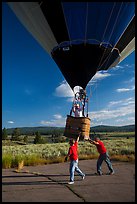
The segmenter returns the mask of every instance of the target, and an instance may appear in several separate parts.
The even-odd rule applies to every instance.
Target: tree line
[[[21,141],[25,143],[28,143],[29,137],[29,136],[34,136],[34,140],[33,143],[36,144],[41,144],[46,143],[48,142],[47,138],[41,136],[41,133],[38,131],[35,132],[31,135],[29,134],[23,135],[23,139],[22,136],[20,129],[21,128],[14,128],[14,129],[11,135],[10,140],[13,141],[19,141],[17,142]],[[61,137],[63,133],[59,131],[56,131],[54,128],[51,133],[50,131],[51,141],[54,142],[62,142],[66,140],[62,137]],[[8,140],[9,138],[9,134],[7,133],[7,129],[5,128],[3,128],[2,133],[2,140]],[[48,134],[49,136],[49,131]]]
[[[49,135],[56,134],[56,135],[58,134],[63,135],[64,131],[64,127],[20,127],[22,128],[18,128],[20,132],[20,134],[25,135],[33,135],[31,136],[35,135],[36,132],[38,132],[42,135]],[[90,132],[134,132],[135,130],[135,125],[119,126],[107,126],[101,125],[99,126],[91,127],[90,130]],[[14,133],[15,129],[16,128],[7,128],[7,129],[5,128],[8,135],[12,135]]]

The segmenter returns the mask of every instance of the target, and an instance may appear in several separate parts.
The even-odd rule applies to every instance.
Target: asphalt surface
[[[115,173],[114,175],[107,175],[108,170],[106,165],[103,161],[102,170],[104,174],[101,176],[95,175],[96,169],[96,160],[79,160],[79,167],[86,175],[85,179],[81,181],[81,177],[75,174],[75,183],[72,185],[68,185],[69,177],[69,162],[62,163],[58,164],[54,164],[35,166],[24,167],[20,172],[16,172],[15,169],[2,169],[2,202],[135,202],[135,164],[127,162],[112,162]]]

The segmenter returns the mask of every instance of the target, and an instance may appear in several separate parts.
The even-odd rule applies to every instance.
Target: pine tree
[[[27,143],[28,143],[28,136],[26,134],[23,139],[24,142]]]
[[[8,137],[6,128],[4,127],[2,131],[2,140],[6,140]]]
[[[12,136],[11,140],[17,141],[21,140],[20,139],[19,135],[20,137],[20,132],[19,128],[15,128],[12,134]]]
[[[38,144],[42,143],[42,139],[39,131],[38,131],[34,134],[36,135],[34,139],[34,144]]]

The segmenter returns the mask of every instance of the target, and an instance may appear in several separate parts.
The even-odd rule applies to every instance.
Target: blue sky
[[[28,127],[51,126],[64,127],[66,122],[66,118],[69,113],[72,106],[73,95],[74,95],[72,91],[58,67],[53,60],[22,25],[7,5],[3,2],[2,7],[2,128]],[[103,72],[98,72],[88,84],[86,90],[89,97],[89,116],[91,120],[91,127],[98,125],[110,125],[119,126],[135,124],[135,51],[114,68]]]

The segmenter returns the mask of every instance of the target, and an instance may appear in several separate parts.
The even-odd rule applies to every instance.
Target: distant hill
[[[101,125],[99,126],[91,127],[91,132],[95,131],[96,132],[134,132],[135,130],[135,125],[120,126],[107,126]]]
[[[41,135],[45,135],[54,134],[56,132],[63,133],[64,131],[64,127],[47,127],[41,126],[43,127],[17,127],[20,129],[20,133],[23,135],[28,135],[28,134],[32,135],[36,132],[39,131]],[[109,126],[99,125],[101,126],[97,126],[91,127],[91,132],[120,132],[134,132],[135,130],[135,125],[119,126]],[[7,128],[6,131],[7,129],[7,134],[12,134],[15,128]]]
[[[32,135],[36,133],[34,132],[38,132],[36,131],[40,132],[41,135],[48,135],[57,131],[59,132],[63,132],[64,130],[64,128],[56,127],[16,127],[19,128],[21,134],[23,135],[28,134]],[[9,129],[5,129],[7,130],[7,134],[12,134],[15,128],[7,128]]]

